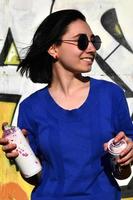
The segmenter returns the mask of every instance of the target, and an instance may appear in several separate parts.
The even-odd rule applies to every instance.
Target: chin
[[[82,68],[84,67],[81,67],[77,68],[79,69],[73,70],[73,72],[77,74],[82,73],[87,73],[91,71],[92,67],[91,66],[87,67],[89,66]]]
[[[90,72],[92,68],[90,66],[89,68],[83,70],[82,68],[82,73]]]

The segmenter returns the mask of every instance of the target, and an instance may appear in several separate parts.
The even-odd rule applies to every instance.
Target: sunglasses
[[[62,42],[75,45],[78,46],[79,49],[83,51],[84,50],[88,47],[89,42],[91,42],[95,48],[96,50],[100,49],[101,45],[101,40],[99,36],[97,35],[92,35],[90,40],[88,40],[88,38],[86,34],[80,34],[79,38],[77,39],[79,40],[59,40]],[[77,42],[77,45],[73,43],[70,42]]]

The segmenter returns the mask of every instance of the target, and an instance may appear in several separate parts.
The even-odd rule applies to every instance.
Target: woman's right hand
[[[10,144],[7,138],[4,138],[4,126],[8,125],[7,121],[6,123],[5,121],[2,125],[3,134],[1,138],[0,139],[0,145],[2,145],[2,149],[5,153],[6,157],[10,159],[16,158],[18,156],[18,152],[16,150],[16,146],[17,148],[16,144]]]
[[[10,144],[7,138],[4,138],[4,134],[3,135],[0,139],[0,145],[2,145],[2,150],[4,151],[7,158],[12,159],[16,158],[19,154],[16,149],[17,145],[15,144]],[[2,125],[2,129],[4,133],[4,127],[4,126],[8,125],[7,121],[6,123],[5,121]],[[24,128],[22,131],[25,136],[27,132]]]

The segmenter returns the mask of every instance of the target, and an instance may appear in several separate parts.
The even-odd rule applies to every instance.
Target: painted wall
[[[21,58],[26,54],[26,48],[30,43],[33,35],[36,29],[41,22],[49,13],[60,9],[73,8],[78,9],[84,13],[87,18],[87,20],[95,34],[99,34],[102,40],[102,48],[99,50],[90,75],[97,78],[104,79],[117,83],[124,89],[130,110],[131,116],[133,120],[133,27],[133,11],[132,13],[133,4],[133,0],[80,0],[65,0],[61,1],[57,0],[53,1],[47,0],[0,0],[0,128],[3,121],[7,121],[15,126],[17,121],[18,105],[22,100],[37,89],[44,87],[44,84],[33,84],[31,81],[24,77],[22,78],[16,71],[17,66]],[[30,197],[30,193],[33,187],[25,182],[20,175],[14,164],[9,162],[4,155],[4,154],[0,148],[0,161],[1,165],[0,176],[0,200],[8,200],[12,199],[21,200],[28,200]],[[118,182],[122,188],[122,192],[123,198],[129,199],[133,199],[133,173],[128,179]],[[0,129],[0,135],[3,133]]]

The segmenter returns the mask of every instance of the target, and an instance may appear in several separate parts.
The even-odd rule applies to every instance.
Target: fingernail
[[[122,158],[124,155],[122,152],[119,157]]]
[[[2,149],[4,152],[6,149],[6,147],[3,146]]]

